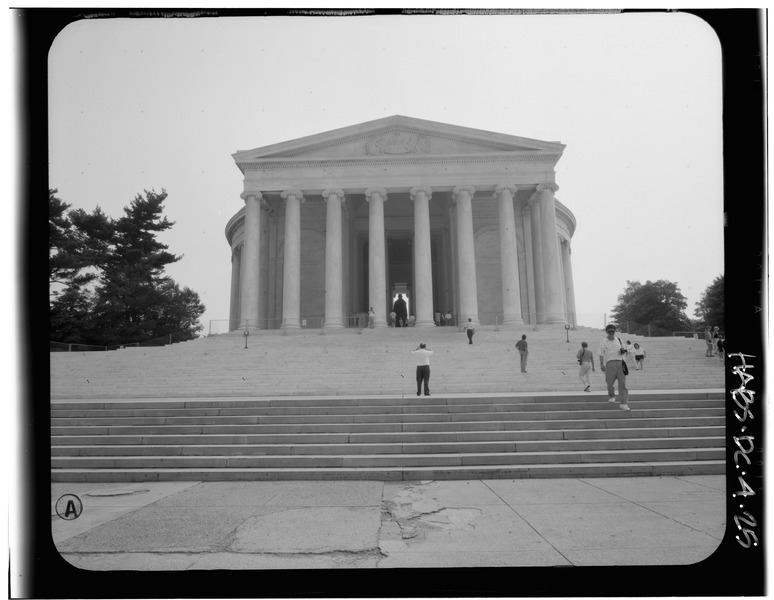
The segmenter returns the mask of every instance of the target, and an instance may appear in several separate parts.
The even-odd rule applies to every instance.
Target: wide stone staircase
[[[305,330],[284,334],[278,331],[239,332],[158,348],[129,348],[112,352],[51,353],[51,427],[52,481],[262,480],[267,479],[438,479],[713,474],[725,472],[724,370],[718,358],[707,358],[701,339],[623,337],[646,347],[645,370],[632,370],[628,382],[632,411],[622,411],[607,401],[603,377],[597,368],[590,394],[582,392],[574,356],[583,339],[595,353],[603,332],[584,328],[567,332],[560,326],[540,326],[538,330],[479,329],[472,345],[453,327],[329,331]],[[412,351],[422,340],[435,352],[431,362],[431,396],[417,397]],[[531,347],[527,374],[520,373],[515,343],[524,332]]]

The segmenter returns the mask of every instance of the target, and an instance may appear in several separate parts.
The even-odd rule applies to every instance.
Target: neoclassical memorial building
[[[576,325],[570,242],[577,224],[571,211],[556,199],[555,168],[565,145],[401,116],[394,116],[233,154],[233,158],[244,176],[243,208],[226,224],[226,237],[232,251],[230,328],[291,329],[303,327],[339,328],[363,323],[363,315],[373,306],[376,327],[387,327],[389,312],[398,293],[403,295],[417,327],[435,325],[437,313],[453,313],[453,322],[521,328],[525,324],[556,323]]]

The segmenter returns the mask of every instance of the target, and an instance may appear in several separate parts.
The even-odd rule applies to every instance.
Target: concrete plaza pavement
[[[54,545],[66,561],[83,570],[189,571],[219,569],[285,569],[672,565],[690,565],[704,560],[718,548],[726,530],[725,475],[630,478],[507,479],[432,481],[317,481],[78,483],[52,483],[51,524]],[[57,515],[57,500],[66,494],[76,495],[84,507],[78,518],[64,519]]]

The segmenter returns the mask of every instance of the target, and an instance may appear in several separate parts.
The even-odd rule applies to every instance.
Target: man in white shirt
[[[424,385],[424,396],[430,396],[429,389],[430,365],[430,356],[434,354],[434,352],[426,348],[425,343],[420,343],[419,347],[412,351],[417,363],[416,373],[417,389],[417,396],[420,396],[423,383]]]
[[[608,324],[605,329],[607,336],[600,344],[598,353],[601,369],[605,376],[608,390],[609,402],[613,403],[616,401],[614,385],[616,380],[618,381],[618,388],[621,402],[620,408],[627,411],[630,410],[628,403],[628,391],[626,387],[626,376],[623,371],[623,360],[627,352],[625,347],[619,339],[615,337],[616,327],[612,324]]]

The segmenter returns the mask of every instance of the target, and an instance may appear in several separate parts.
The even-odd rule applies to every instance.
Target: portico
[[[244,176],[243,208],[227,223],[226,236],[232,251],[230,329],[251,328],[347,327],[373,306],[376,327],[386,327],[396,289],[407,295],[417,327],[435,326],[435,313],[452,312],[455,323],[517,327],[531,323],[576,323],[570,245],[576,222],[571,212],[556,199],[555,167],[564,145],[399,116],[395,116],[232,155]]]

